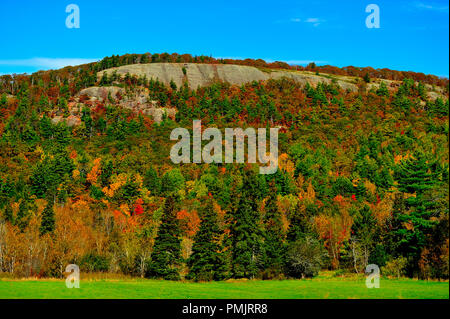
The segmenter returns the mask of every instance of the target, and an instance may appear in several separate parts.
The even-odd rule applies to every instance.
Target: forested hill
[[[363,272],[367,264],[378,264],[386,275],[403,275],[427,278],[448,278],[449,257],[448,210],[449,165],[448,148],[448,80],[418,73],[366,68],[339,68],[311,65],[304,67],[253,60],[233,61],[173,54],[111,56],[97,63],[31,74],[0,77],[0,271],[19,276],[62,276],[66,265],[76,263],[84,272],[101,271],[168,279],[221,280],[229,278],[278,278],[315,276],[320,269],[340,269],[344,272]],[[279,128],[279,169],[274,175],[259,175],[256,165],[220,164],[173,164],[169,156],[171,146],[170,133],[176,126],[191,129],[194,119],[200,119],[205,127]],[[221,70],[242,70],[235,65],[249,67],[262,78],[242,82],[237,74],[220,78]],[[169,64],[175,67],[178,78],[159,78],[153,68],[163,68]],[[200,82],[194,70],[209,80]],[[210,77],[203,69],[217,71]]]

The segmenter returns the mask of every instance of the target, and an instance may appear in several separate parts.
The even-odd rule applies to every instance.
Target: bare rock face
[[[176,114],[176,109],[170,108],[150,108],[144,110],[143,113],[144,114],[152,116],[154,121],[157,123],[161,123],[164,115],[169,118],[174,118]]]
[[[57,116],[53,117],[51,121],[52,121],[53,124],[57,124],[62,121],[64,121],[64,120],[63,116]]]
[[[432,100],[436,100],[438,98],[443,98],[443,94],[438,92],[430,91],[429,91],[425,94],[427,94],[427,98],[431,99]]]
[[[118,94],[123,95],[125,94],[125,90],[123,88],[111,86],[109,87],[92,87],[84,89],[79,92],[78,96],[86,96],[91,99],[103,101],[107,99],[110,95],[113,99],[117,99]]]
[[[81,124],[81,120],[79,116],[71,115],[67,117],[66,122],[67,126],[71,127],[80,125]]]
[[[55,116],[52,120],[55,124],[62,121],[66,122],[68,126],[77,126],[81,124],[80,116],[83,107],[87,106],[92,108],[101,103],[110,103],[131,110],[137,114],[140,113],[152,116],[154,121],[159,124],[162,121],[164,116],[166,116],[173,119],[176,114],[176,109],[159,106],[157,101],[149,100],[149,90],[146,88],[138,88],[131,92],[119,87],[110,86],[108,87],[92,87],[81,90],[74,99],[67,104],[71,115],[66,118],[59,116]]]
[[[304,84],[308,83],[315,87],[319,82],[331,83],[330,79],[320,75],[316,75],[309,72],[281,70],[275,70],[264,72],[255,67],[238,65],[224,64],[176,63],[152,63],[148,64],[139,64],[127,65],[109,69],[97,73],[99,80],[105,72],[109,75],[115,72],[120,76],[124,76],[128,73],[131,75],[144,76],[148,79],[158,80],[167,85],[172,81],[179,87],[186,81],[191,88],[195,89],[198,87],[206,86],[219,81],[226,82],[236,85],[240,85],[254,81],[262,81],[270,79],[279,79],[284,77],[292,79],[297,82]],[[351,91],[357,91],[358,89],[356,85],[346,81],[337,79],[337,82],[340,86]]]
[[[77,126],[81,124],[81,120],[79,116],[71,115],[70,115],[66,118],[65,118],[62,116],[57,116],[53,117],[51,121],[52,121],[53,124],[57,124],[61,122],[65,122],[69,127]]]

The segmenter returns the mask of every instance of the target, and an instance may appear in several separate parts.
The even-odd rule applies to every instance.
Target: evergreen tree
[[[93,120],[91,116],[91,112],[89,108],[87,107],[83,107],[82,112],[81,121],[85,124],[86,130],[86,134],[89,138],[91,136],[92,132],[93,124]]]
[[[166,200],[164,206],[163,214],[151,257],[151,261],[147,272],[147,276],[153,278],[161,278],[169,280],[180,280],[179,267],[181,260],[181,230],[176,216],[175,207],[175,200],[173,196],[169,196]]]
[[[150,167],[147,171],[144,177],[144,184],[147,189],[150,190],[153,195],[159,195],[159,194],[161,190],[161,181],[156,171],[153,167]]]
[[[418,269],[418,263],[422,249],[426,244],[426,237],[431,231],[436,222],[430,220],[431,212],[428,208],[430,204],[423,196],[425,192],[433,187],[435,182],[433,174],[430,171],[430,165],[422,152],[416,151],[413,156],[401,162],[396,170],[396,175],[399,191],[416,196],[410,196],[405,200],[407,212],[398,216],[399,221],[404,225],[410,225],[401,228],[396,232],[399,237],[399,249],[402,254],[409,258],[409,275],[416,273]]]
[[[107,185],[112,174],[114,169],[114,166],[112,160],[109,160],[105,162],[102,162],[102,165],[100,178],[102,186],[107,186]]]
[[[245,170],[243,178],[243,182],[240,199],[236,210],[233,214],[233,223],[231,227],[232,253],[232,273],[234,278],[253,278],[257,275],[261,265],[263,255],[262,252],[262,232],[260,226],[260,217],[258,211],[258,185],[255,173],[250,170]]]
[[[192,253],[187,262],[189,269],[188,279],[192,279],[198,281],[223,280],[226,276],[226,272],[224,258],[222,254],[221,236],[221,232],[217,222],[217,215],[213,207],[213,200],[209,199],[203,214],[199,230],[194,237],[194,243],[192,249]]]
[[[166,195],[174,193],[180,190],[184,187],[185,181],[184,177],[181,172],[180,169],[176,168],[165,173],[162,178],[161,192]]]
[[[291,218],[289,228],[287,234],[287,239],[289,243],[292,243],[305,238],[307,235],[314,238],[313,225],[310,219],[311,219],[312,212],[310,207],[304,207],[302,203],[299,201],[292,217]]]
[[[52,233],[54,231],[55,227],[55,214],[53,208],[53,201],[49,199],[47,204],[45,208],[42,213],[41,225],[40,226],[39,230],[41,235],[44,235],[48,233]]]
[[[273,277],[277,277],[282,273],[283,263],[285,252],[284,241],[284,237],[282,225],[281,215],[277,205],[277,194],[274,182],[272,180],[270,187],[269,197],[267,200],[265,207],[264,226],[265,226],[264,233],[264,243],[265,263],[264,267],[268,276]]]
[[[12,223],[14,223],[14,218],[12,209],[10,205],[8,204],[7,204],[3,213],[3,217],[5,221]]]
[[[5,93],[3,93],[0,99],[0,109],[6,108],[7,104],[7,98]]]
[[[389,92],[386,85],[384,81],[383,80],[380,84],[379,88],[377,89],[376,94],[379,96],[389,96]]]
[[[47,139],[53,136],[53,125],[49,117],[45,114],[44,114],[40,121],[39,125],[40,127],[39,129],[42,136],[43,137]]]
[[[368,73],[366,73],[363,78],[363,80],[367,83],[371,82],[370,81],[370,77]]]
[[[21,203],[19,204],[19,208],[15,221],[15,226],[16,224],[23,233],[24,229],[28,226],[31,215],[29,208],[29,204],[27,200],[26,199],[22,199]]]

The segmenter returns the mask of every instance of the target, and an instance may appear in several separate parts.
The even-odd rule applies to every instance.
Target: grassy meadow
[[[379,289],[370,289],[366,288],[364,277],[335,277],[324,273],[314,279],[273,281],[249,280],[201,283],[179,282],[125,278],[81,278],[79,289],[67,289],[64,280],[48,279],[44,280],[36,279],[17,280],[4,278],[0,280],[0,299],[32,298],[41,299],[83,299],[87,298],[126,299],[235,299],[243,298],[248,299],[449,299],[449,282],[427,281],[408,279],[391,279],[381,278]]]

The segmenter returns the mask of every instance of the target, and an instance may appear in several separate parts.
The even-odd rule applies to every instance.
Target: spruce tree
[[[431,219],[431,210],[427,208],[431,204],[424,197],[424,193],[433,187],[434,183],[433,175],[430,171],[431,167],[427,160],[422,152],[416,151],[413,156],[400,163],[396,170],[396,176],[399,191],[412,195],[405,200],[407,211],[403,214],[396,216],[403,225],[409,225],[413,227],[402,227],[396,232],[400,239],[398,243],[400,252],[410,259],[409,274],[412,275],[417,271],[421,252],[426,243],[426,237],[431,231],[435,223]]]
[[[234,278],[254,278],[258,273],[261,266],[263,254],[262,240],[262,233],[260,225],[260,217],[258,211],[258,185],[255,173],[247,169],[244,173],[242,189],[237,209],[233,214],[233,223],[231,227],[232,265],[232,273]]]
[[[272,181],[270,185],[270,193],[265,206],[264,227],[265,225],[264,234],[264,246],[265,260],[264,267],[267,274],[271,277],[277,277],[282,273],[283,263],[285,253],[284,238],[284,234],[282,224],[281,215],[277,205],[277,193],[274,181]]]
[[[199,230],[194,237],[194,243],[192,249],[192,253],[187,262],[189,269],[188,279],[192,279],[198,281],[223,280],[226,276],[224,257],[222,253],[221,236],[221,231],[217,222],[217,215],[213,207],[213,200],[209,199],[203,214]]]
[[[44,235],[48,233],[52,233],[55,229],[55,214],[53,208],[53,203],[50,199],[48,202],[45,208],[42,213],[41,225],[40,226],[39,230],[41,235]]]
[[[173,196],[169,196],[165,202],[161,222],[155,242],[151,257],[151,261],[147,272],[147,276],[153,278],[161,278],[169,280],[180,280],[179,270],[179,266],[181,262],[181,230],[176,216],[175,207],[175,200]]]

